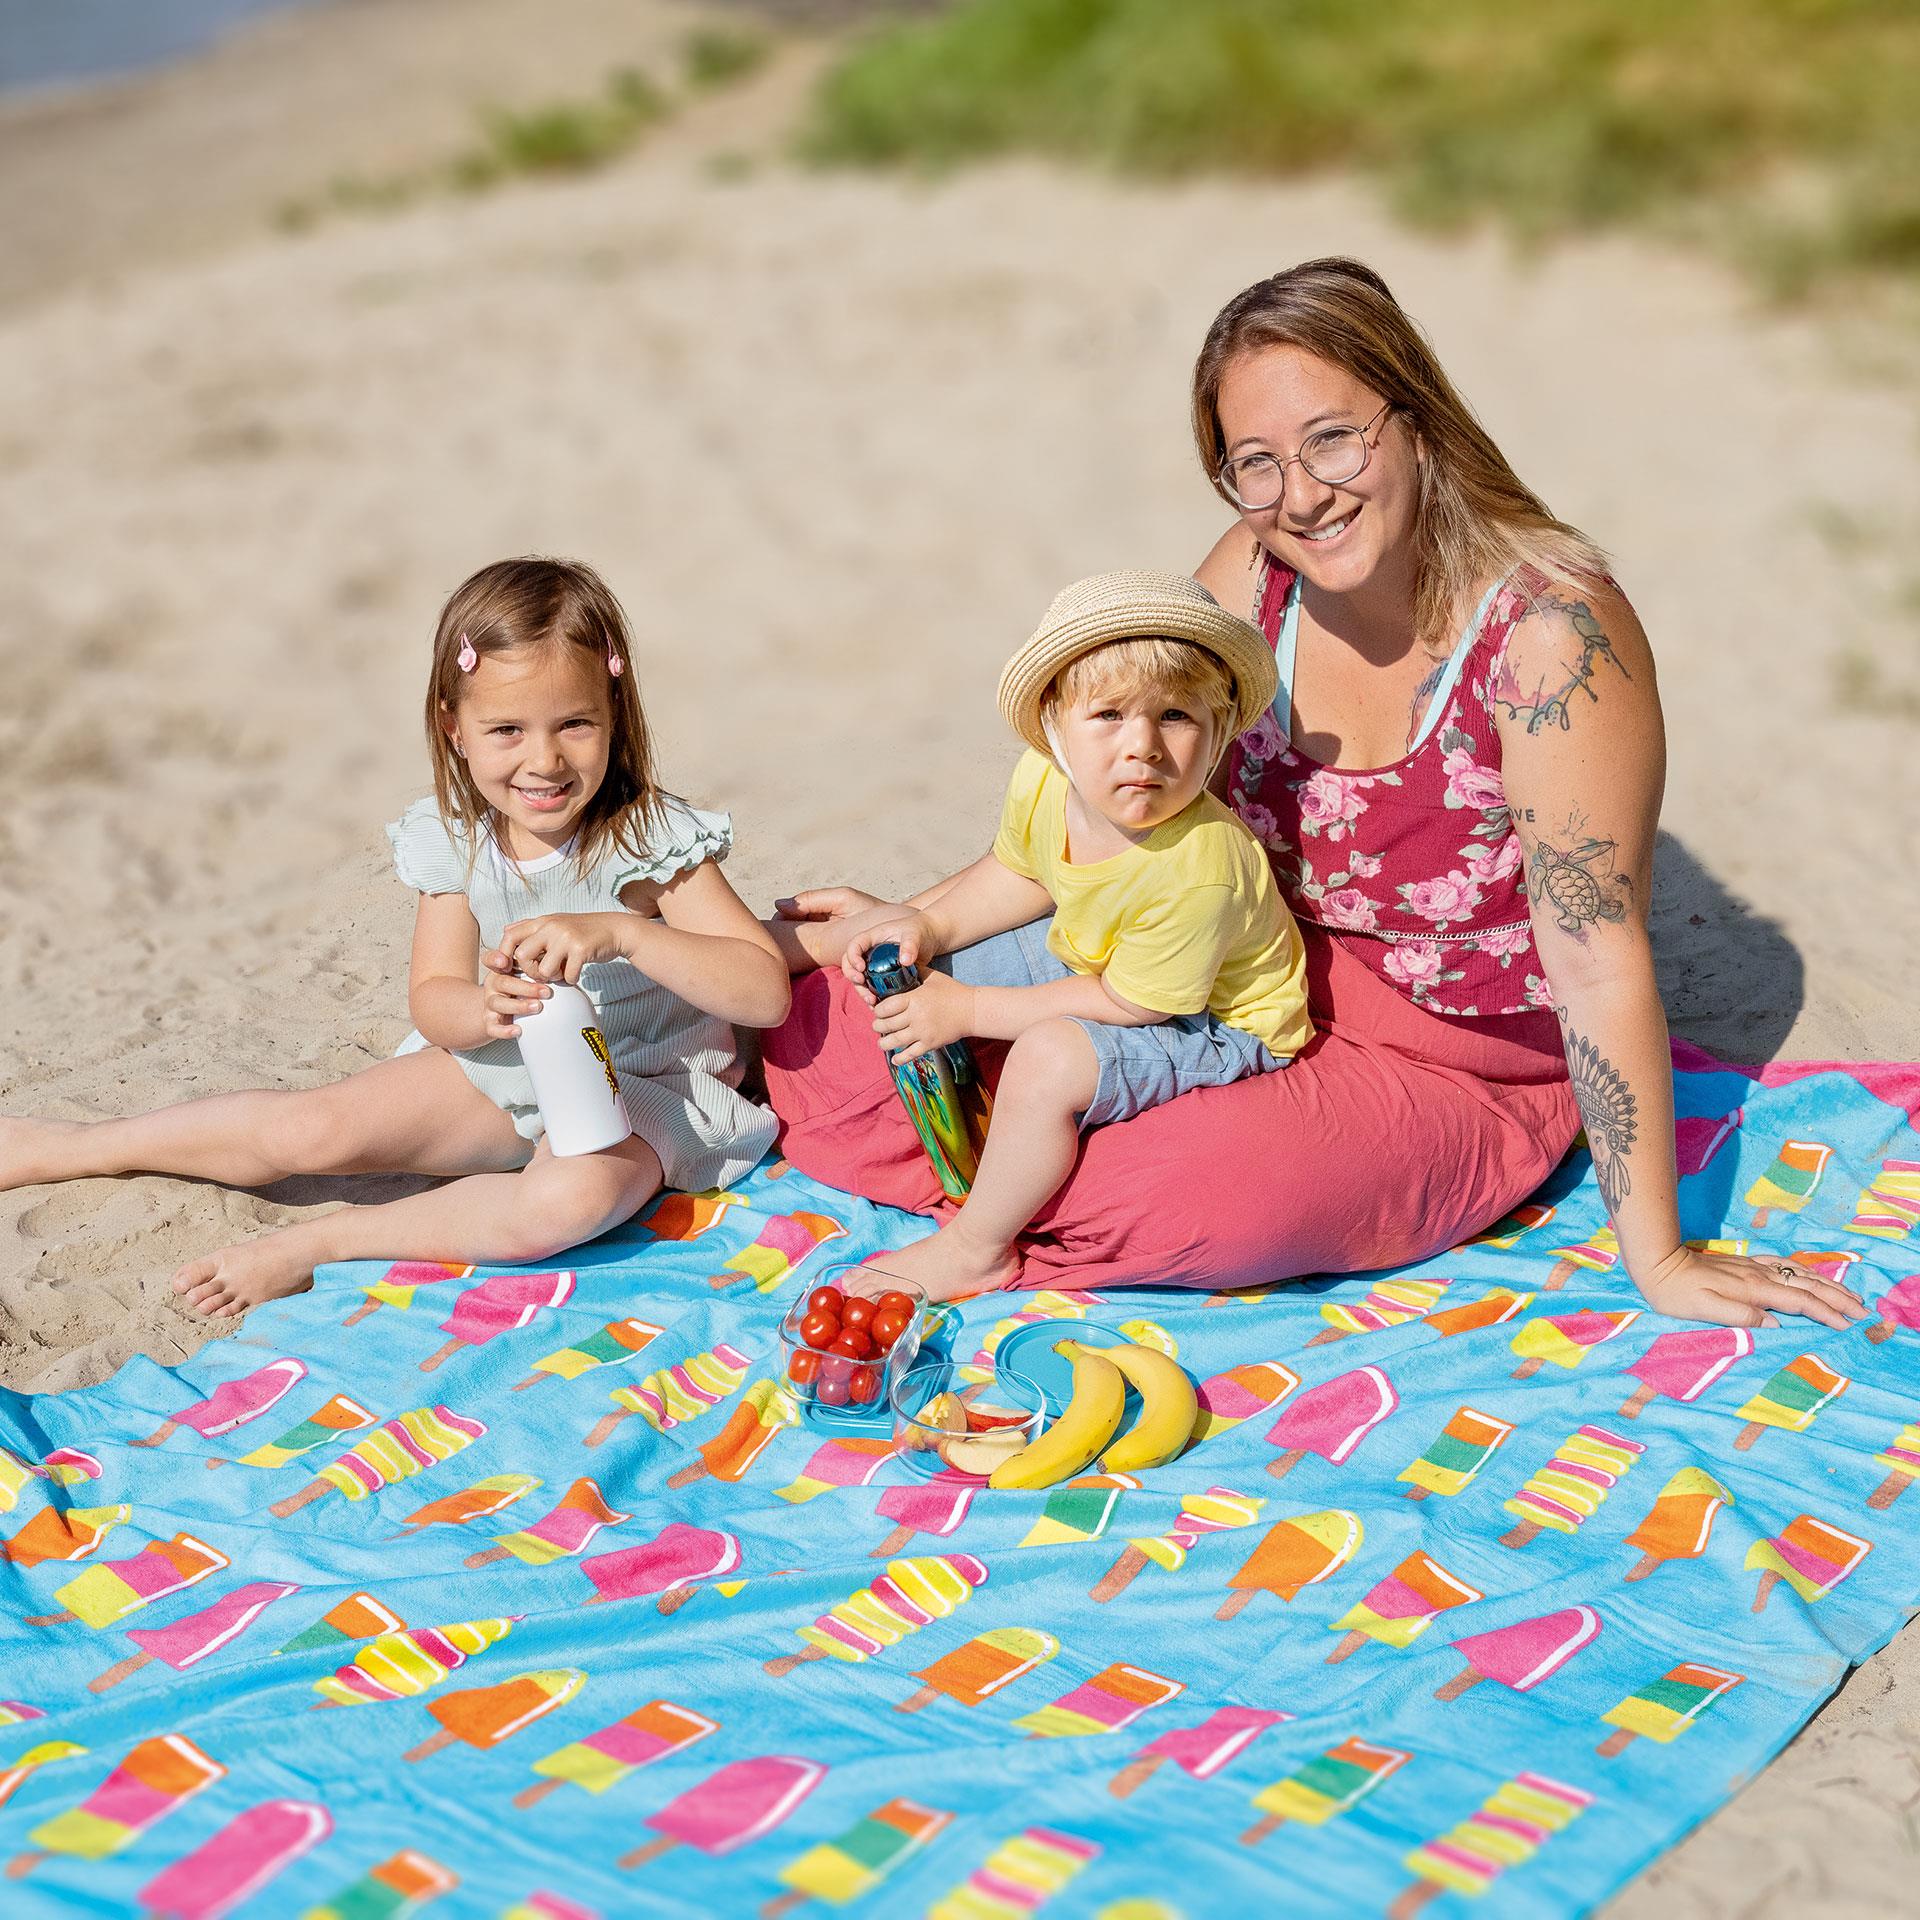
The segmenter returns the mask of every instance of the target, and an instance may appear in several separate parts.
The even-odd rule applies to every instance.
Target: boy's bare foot
[[[0,1118],[0,1191],[75,1177],[63,1159],[58,1149],[65,1138],[84,1130],[84,1122],[31,1118]]]
[[[905,1248],[889,1250],[868,1263],[888,1274],[911,1280],[923,1289],[931,1303],[965,1298],[1011,1284],[1018,1276],[1022,1262],[1014,1248],[981,1248],[969,1239],[960,1220],[946,1224],[932,1236]]]
[[[312,1282],[311,1263],[287,1246],[288,1234],[274,1233],[226,1248],[186,1264],[173,1277],[171,1285],[186,1305],[207,1316],[233,1316],[267,1300],[310,1289]]]

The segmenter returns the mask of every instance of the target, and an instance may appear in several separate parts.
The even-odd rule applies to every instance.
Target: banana
[[[999,1491],[1047,1487],[1083,1469],[1111,1439],[1123,1414],[1126,1383],[1120,1370],[1104,1351],[1063,1339],[1054,1349],[1073,1361],[1072,1390],[1066,1409],[1037,1440],[993,1469],[988,1484]]]
[[[1108,1448],[1100,1465],[1109,1473],[1126,1473],[1156,1466],[1177,1456],[1188,1442],[1198,1414],[1195,1389],[1184,1369],[1170,1356],[1151,1347],[1133,1343],[1102,1349],[1104,1356],[1141,1395],[1141,1411],[1125,1435]]]

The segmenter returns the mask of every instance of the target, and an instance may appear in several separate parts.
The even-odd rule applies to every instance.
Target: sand
[[[1847,656],[1912,686],[1915,630],[1900,606],[1902,533],[1920,524],[1911,356],[1867,333],[1762,313],[1713,266],[1634,242],[1582,243],[1525,263],[1491,238],[1410,235],[1357,183],[1135,189],[1018,165],[939,185],[802,174],[769,159],[821,50],[798,40],[748,86],[697,105],[612,171],[281,233],[273,210],[343,174],[416,168],[462,144],[473,102],[587,91],[624,60],[668,73],[690,6],[485,0],[352,0],[275,17],[206,58],[117,87],[0,109],[0,508],[12,558],[0,615],[9,806],[0,815],[0,1109],[88,1117],[235,1086],[311,1086],[382,1057],[404,1033],[409,898],[390,877],[382,825],[424,788],[417,701],[434,610],[471,566],[529,548],[591,558],[629,605],[671,785],[735,813],[734,883],[751,902],[832,878],[901,891],[981,850],[1012,753],[990,705],[996,667],[1061,582],[1101,566],[1195,564],[1222,523],[1183,435],[1184,376],[1207,320],[1228,293],[1287,259],[1352,250],[1383,269],[1528,480],[1610,548],[1658,649],[1673,751],[1654,920],[1674,1030],[1730,1057],[1916,1057],[1920,1015],[1902,988],[1920,929],[1920,726],[1841,698]],[[1887,1915],[1911,1897],[1920,1657],[1906,1640],[1872,1661],[1780,1763],[1609,1910],[1614,1915]],[[206,1337],[164,1288],[180,1259],[318,1204],[382,1197],[397,1183],[304,1181],[252,1195],[151,1176],[0,1195],[0,1379],[42,1390],[101,1380],[136,1352],[175,1361]]]

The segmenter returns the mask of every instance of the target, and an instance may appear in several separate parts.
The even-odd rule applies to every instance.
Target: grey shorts
[[[1253,1035],[1204,1012],[1136,1027],[1076,1019],[1093,1046],[1099,1066],[1095,1097],[1079,1118],[1082,1129],[1128,1119],[1193,1090],[1230,1084],[1243,1078],[1280,1070],[1290,1062],[1275,1056]],[[941,957],[935,964],[964,986],[1026,987],[1071,977],[1071,971],[1046,946],[1051,915]]]

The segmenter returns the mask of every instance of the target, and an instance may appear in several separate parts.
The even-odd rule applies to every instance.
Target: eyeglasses
[[[1283,459],[1261,451],[1225,461],[1216,475],[1227,496],[1244,511],[1262,511],[1277,505],[1284,496],[1287,468],[1297,461],[1312,478],[1327,486],[1341,485],[1357,477],[1367,465],[1371,451],[1367,435],[1395,406],[1389,401],[1362,428],[1348,425],[1325,428],[1307,437],[1296,454]]]

